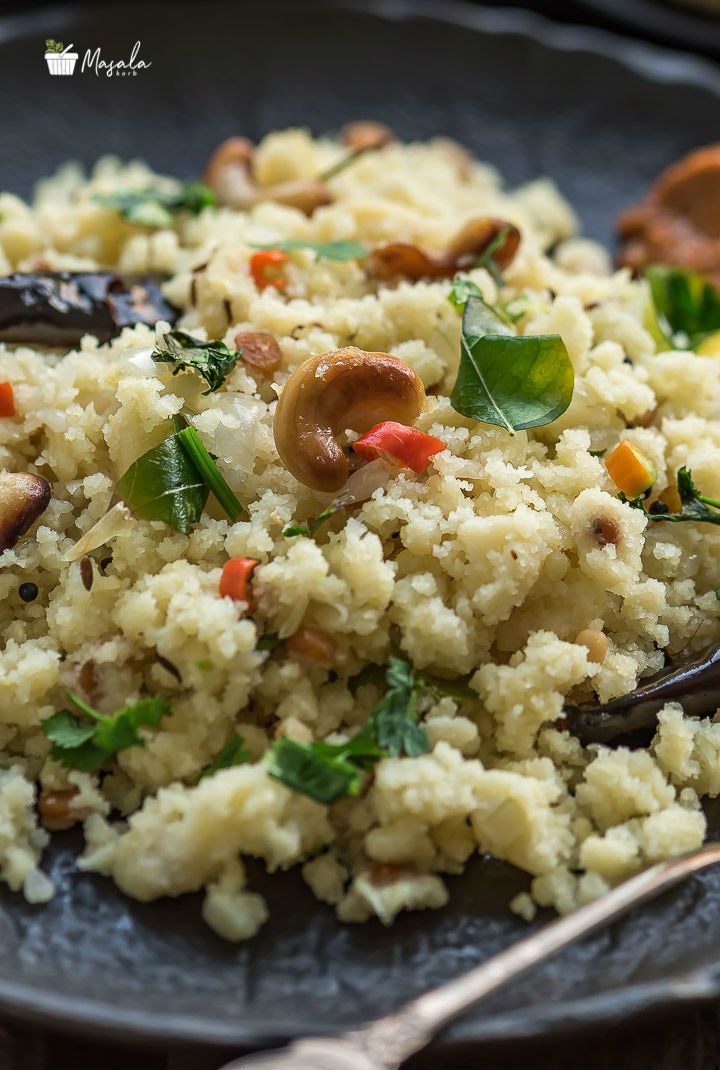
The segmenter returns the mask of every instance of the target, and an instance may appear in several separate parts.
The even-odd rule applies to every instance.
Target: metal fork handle
[[[450,1021],[488,995],[583,936],[588,935],[691,875],[720,861],[719,842],[709,844],[689,854],[663,862],[643,872],[589,904],[546,925],[492,958],[457,978],[407,1003],[396,1012],[363,1027],[334,1038],[300,1039],[283,1051],[237,1060],[224,1070],[310,1070],[397,1070],[405,1060],[422,1049]]]
[[[657,864],[568,915],[558,918],[466,973],[408,1003],[395,1013],[345,1036],[362,1040],[362,1047],[382,1066],[393,1068],[426,1045],[451,1020],[535,965],[540,963],[578,939],[599,929],[633,908],[653,898],[687,877],[720,861],[720,843],[710,843],[689,854]]]

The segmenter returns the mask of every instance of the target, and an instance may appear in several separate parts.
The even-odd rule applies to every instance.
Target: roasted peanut
[[[423,409],[426,394],[418,374],[406,363],[386,353],[366,352],[354,347],[348,347],[314,357],[302,364],[289,378],[277,403],[273,426],[276,448],[285,466],[303,484],[317,491],[334,492],[343,486],[349,475],[348,460],[337,438],[346,429],[363,432],[382,420],[392,420],[411,425]]]
[[[598,629],[588,628],[581,631],[577,636],[575,640],[575,644],[585,646],[588,650],[588,660],[595,663],[602,663],[607,655],[609,647],[609,642],[605,634]]]
[[[341,132],[342,143],[347,147],[358,152],[383,147],[395,140],[395,136],[390,128],[383,124],[372,120],[360,120],[345,125]]]
[[[328,666],[334,664],[336,653],[336,647],[333,638],[327,632],[309,627],[303,627],[287,639],[286,646],[288,654],[297,658]]]
[[[44,478],[28,473],[6,473],[0,473],[0,553],[13,548],[45,510],[50,502],[51,492],[50,484]]]
[[[37,808],[43,826],[50,831],[59,831],[68,829],[84,819],[83,812],[71,809],[71,802],[79,793],[77,787],[65,791],[44,792],[38,797]]]

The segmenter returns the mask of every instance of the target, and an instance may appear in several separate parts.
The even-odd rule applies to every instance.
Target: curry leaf
[[[176,432],[138,458],[128,469],[117,483],[117,491],[135,515],[142,519],[163,521],[176,530],[187,534],[200,519],[208,497],[208,485],[179,439],[180,432]]]
[[[171,330],[163,335],[164,346],[158,345],[152,355],[153,362],[173,364],[173,376],[182,370],[192,369],[205,379],[209,389],[202,393],[205,397],[221,387],[241,356],[241,350],[230,350],[224,341],[203,341],[179,330]]]
[[[572,398],[574,379],[573,367],[564,343],[558,335],[520,337],[480,298],[470,295],[465,303],[461,336],[461,359],[456,382],[451,395],[451,403],[454,409],[466,417],[502,427],[510,432],[549,424],[566,410]]]
[[[369,253],[368,247],[356,241],[350,240],[340,240],[325,242],[315,242],[302,239],[296,240],[281,240],[269,243],[251,243],[252,248],[263,250],[274,250],[284,252],[307,249],[315,252],[318,259],[327,259],[337,261],[343,261],[366,258]]]
[[[205,484],[213,494],[233,523],[243,511],[243,507],[217,467],[213,458],[204,445],[196,429],[192,427],[187,427],[177,433],[177,439],[203,480]]]

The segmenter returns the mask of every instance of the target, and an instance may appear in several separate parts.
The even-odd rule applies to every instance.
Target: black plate
[[[631,27],[639,36],[666,41],[677,47],[681,46],[715,55],[720,55],[720,13],[715,14],[701,7],[670,0],[579,0],[581,5],[590,9],[604,20],[612,19],[626,27]]]
[[[379,9],[271,3],[242,5],[102,6],[90,11],[67,9],[0,23],[0,185],[26,194],[34,180],[71,155],[87,162],[104,152],[143,156],[163,171],[194,176],[217,140],[235,132],[257,136],[274,127],[305,122],[318,131],[332,130],[350,118],[379,116],[407,138],[450,133],[499,166],[512,184],[550,173],[581,212],[586,231],[609,242],[616,210],[640,196],[659,169],[690,148],[716,138],[720,77],[713,67],[601,34],[556,28],[536,18],[453,5],[389,4]],[[406,998],[477,963],[528,930],[504,908],[509,896],[526,885],[526,877],[506,865],[477,858],[463,878],[451,880],[451,903],[444,911],[401,917],[393,929],[339,926],[330,910],[315,902],[297,874],[268,878],[255,866],[252,883],[268,892],[273,918],[256,939],[240,947],[226,945],[201,925],[196,897],[143,905],[123,899],[110,882],[74,871],[72,838],[60,837],[47,860],[59,894],[49,906],[35,909],[7,891],[0,893],[0,1011],[68,1029],[140,1040],[262,1045],[308,1030],[334,1030],[386,1012]],[[441,1041],[445,1046],[543,1034],[719,991],[711,969],[720,958],[720,873],[697,878],[636,918],[581,945],[458,1022]],[[49,77],[41,54],[46,35],[115,57],[126,55],[137,37],[152,67],[133,78]]]

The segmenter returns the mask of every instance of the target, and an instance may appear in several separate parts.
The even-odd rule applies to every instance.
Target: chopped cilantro
[[[91,772],[97,769],[112,755],[134,746],[145,746],[145,741],[138,730],[145,726],[157,726],[163,718],[172,712],[168,701],[162,697],[145,698],[108,716],[98,712],[73,693],[68,693],[69,700],[83,714],[92,719],[88,723],[66,708],[42,722],[42,731],[52,744],[51,757],[67,768]]]
[[[202,393],[204,397],[216,391],[222,386],[240,358],[243,351],[229,349],[223,340],[203,341],[180,330],[171,330],[164,334],[163,339],[164,347],[158,344],[152,354],[153,362],[173,364],[173,376],[184,370],[193,369],[208,383],[208,389]]]
[[[360,733],[346,744],[334,745],[320,742],[308,743],[298,743],[284,736],[276,741],[266,755],[264,761],[269,775],[294,790],[307,795],[316,801],[328,805],[346,795],[357,795],[361,789],[364,772],[381,758],[385,756],[385,752],[371,739]]]
[[[655,512],[645,509],[643,496],[628,500],[622,493],[619,497],[633,508],[638,509],[646,514],[649,521],[679,523],[677,522],[696,521],[720,525],[720,502],[700,494],[694,482],[691,470],[683,466],[677,473],[677,488],[681,504],[681,509],[679,513],[664,512]]]
[[[203,769],[198,778],[198,783],[204,779],[213,775],[220,770],[247,763],[252,760],[252,754],[244,745],[244,739],[235,733],[224,745],[213,760]]]
[[[369,255],[369,249],[364,245],[354,240],[340,240],[325,242],[314,242],[309,240],[299,239],[297,240],[280,240],[269,243],[251,243],[251,247],[260,250],[274,250],[284,252],[289,252],[306,249],[313,251],[318,259],[327,259],[337,261],[345,261],[353,259],[364,259]]]
[[[217,200],[213,191],[199,182],[190,182],[173,192],[150,187],[141,190],[127,191],[119,191],[109,194],[97,194],[94,199],[97,203],[117,210],[122,217],[135,225],[153,227],[169,227],[173,225],[175,215],[180,212],[186,212],[197,215],[206,207],[217,207]]]
[[[388,690],[371,714],[367,728],[380,747],[396,758],[404,753],[411,758],[429,750],[429,743],[425,732],[418,726],[417,699],[422,686],[422,679],[409,662],[397,656],[391,656],[386,675]]]
[[[426,734],[418,725],[417,699],[423,690],[432,690],[447,682],[419,675],[405,659],[392,655],[386,671],[387,691],[370,715],[367,725],[345,744],[309,743],[300,744],[283,737],[275,742],[264,759],[269,774],[289,787],[327,805],[346,795],[357,795],[361,788],[364,774],[383,757],[415,757],[430,750]]]

